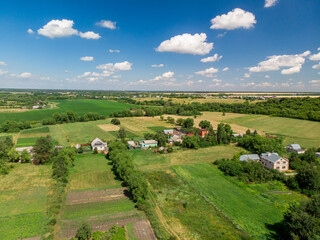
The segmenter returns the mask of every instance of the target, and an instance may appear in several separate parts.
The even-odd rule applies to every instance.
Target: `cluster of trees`
[[[36,102],[41,101],[41,104],[47,104],[47,96],[45,95],[40,96],[36,94],[31,94],[21,93],[15,92],[17,93],[5,92],[0,92],[0,106],[3,106],[11,108],[17,108],[26,107],[30,109],[31,109],[33,105],[35,105]]]
[[[28,129],[31,128],[31,123],[27,121],[17,121],[19,122],[13,121],[8,120],[6,121],[0,125],[0,132],[9,133],[19,132],[24,129]]]
[[[134,100],[130,103],[137,104],[152,105],[163,106],[163,113],[167,114],[190,115],[198,115],[201,111],[218,112],[228,112],[237,113],[256,114],[269,115],[301,119],[317,121],[320,121],[320,98],[314,98],[306,97],[304,98],[293,98],[271,99],[253,104],[251,104],[247,101],[244,103],[235,103],[231,104],[227,103],[198,103],[194,102],[189,104],[175,104],[171,102],[166,102],[162,100],[155,102],[146,101],[142,102]]]
[[[127,238],[126,236],[126,232],[124,227],[119,227],[115,225],[111,227],[108,231],[104,232],[100,231],[92,232],[92,230],[91,226],[87,223],[83,223],[78,229],[75,236],[75,239],[80,240],[126,240]]]
[[[64,197],[65,189],[68,181],[69,169],[73,164],[75,157],[75,148],[67,148],[59,150],[57,149],[48,151],[48,157],[50,155],[49,159],[51,159],[50,162],[52,162],[52,179],[55,181],[52,185],[51,193],[48,199],[48,204],[46,220],[43,233],[41,239],[48,240],[54,240],[54,227],[57,222],[57,217],[60,211]],[[48,161],[47,155],[41,155],[46,158],[40,162],[44,163]],[[44,141],[43,140],[36,143],[36,145],[43,145]],[[50,139],[42,138],[48,141]]]
[[[303,202],[299,204],[295,203],[290,206],[284,215],[284,219],[280,225],[279,237],[282,239],[295,240],[299,239],[304,240],[311,240],[320,239],[320,195],[316,195],[311,199]]]
[[[13,146],[13,143],[11,138],[10,137],[6,137],[4,140],[0,140],[0,175],[5,175],[9,173],[10,167],[4,163],[8,160],[9,156],[10,155],[8,155],[10,151]]]
[[[272,180],[285,181],[285,177],[284,174],[276,170],[269,170],[264,168],[260,161],[256,162],[257,161],[239,161],[239,156],[240,155],[236,154],[233,159],[224,159],[218,160],[214,162],[222,172],[223,172],[227,175],[237,177],[241,181],[245,183],[253,183],[251,182],[259,183],[266,182]]]
[[[130,157],[126,152],[127,146],[121,142],[117,141],[115,142],[111,142],[108,144],[109,150],[107,158],[112,161],[113,169],[116,174],[124,183],[127,187],[133,198],[137,203],[139,205],[143,204],[147,198],[148,194],[148,185],[146,181],[141,172],[135,169],[133,165],[132,161]]]
[[[115,125],[120,125],[120,120],[115,118],[111,120],[111,123]]]
[[[270,152],[276,152],[280,154],[284,151],[284,147],[282,143],[282,139],[278,138],[272,138],[264,137],[260,135],[256,134],[250,135],[247,134],[242,137],[237,139],[238,143],[238,146],[242,147],[250,151],[251,152],[259,154],[261,153]]]
[[[91,112],[92,113],[87,113],[82,116],[72,111],[68,111],[66,112],[60,113],[56,112],[51,115],[51,117],[46,119],[42,120],[42,124],[45,125],[52,125],[66,123],[81,122],[94,121],[103,119],[107,118],[103,115],[101,115],[97,113]]]
[[[151,133],[146,133],[144,134],[144,138],[147,140],[156,140],[158,143],[159,148],[161,146],[165,147],[167,144],[168,136],[164,133],[161,131],[157,131],[155,134]]]

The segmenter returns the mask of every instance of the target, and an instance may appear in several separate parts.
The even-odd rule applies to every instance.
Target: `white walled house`
[[[286,150],[289,152],[298,152],[296,153],[301,154],[305,153],[305,149],[304,151],[299,144],[291,144],[287,146],[286,145]]]
[[[262,153],[260,157],[260,159],[264,167],[268,169],[273,169],[277,170],[281,172],[284,172],[289,170],[289,160],[285,158],[278,155],[278,153],[271,153],[267,152],[269,153]]]
[[[91,143],[91,147],[93,151],[96,148],[98,152],[103,152],[108,150],[107,143],[102,141],[101,139],[97,138],[95,138]]]

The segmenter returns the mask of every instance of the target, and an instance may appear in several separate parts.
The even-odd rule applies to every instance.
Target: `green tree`
[[[300,189],[307,195],[311,196],[319,192],[320,190],[320,169],[316,167],[315,167],[311,164],[305,163],[297,170],[297,174],[295,177]]]
[[[194,135],[189,135],[191,136],[187,136],[183,138],[183,141],[182,146],[188,148],[195,149],[199,148],[199,141],[200,141],[198,137]]]
[[[160,132],[157,132],[154,136],[154,138],[157,142],[158,140],[158,146],[162,146],[165,147],[167,142],[167,135],[162,132],[158,131]]]
[[[168,116],[167,119],[168,122],[173,124],[175,120],[174,119],[173,117]]]
[[[18,162],[19,160],[19,153],[14,149],[12,149],[12,150],[8,152],[9,161],[14,162]]]
[[[92,229],[90,225],[86,223],[83,223],[78,229],[76,234],[75,237],[76,239],[81,240],[90,240],[92,236]]]
[[[93,151],[93,154],[98,154],[98,149],[95,147]]]
[[[121,127],[118,132],[118,136],[123,142],[126,137],[126,130],[122,127]]]
[[[249,129],[246,130],[246,135],[251,135],[251,130]]]
[[[36,143],[33,148],[33,159],[34,159],[33,163],[36,164],[41,164],[49,162],[50,159],[52,154],[53,148],[52,141],[50,136],[46,136],[48,137],[41,137],[37,139]]]
[[[119,119],[115,119],[115,118],[111,120],[111,123],[115,125],[120,125],[120,120]]]
[[[212,127],[210,121],[205,120],[201,120],[203,121],[200,121],[199,126],[200,128],[204,129],[208,129]]]
[[[163,121],[164,120],[164,116],[162,115],[160,115],[160,120]]]
[[[183,121],[182,126],[185,128],[192,128],[194,125],[194,120],[192,118],[188,118],[184,120]]]
[[[182,126],[184,119],[182,118],[178,118],[176,122],[176,124]]]
[[[28,151],[27,150],[23,150],[21,153],[20,157],[21,163],[27,163],[31,161],[31,157]]]

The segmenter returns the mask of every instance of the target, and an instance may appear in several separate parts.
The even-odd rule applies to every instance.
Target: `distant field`
[[[85,113],[92,112],[96,112],[102,115],[107,116],[111,113],[117,111],[125,109],[129,109],[130,107],[134,107],[134,105],[116,102],[111,101],[97,100],[55,100],[56,103],[58,103],[57,108],[50,109],[34,110],[24,112],[20,112],[0,113],[0,124],[6,120],[10,120],[19,121],[23,120],[30,121],[39,121],[46,118],[50,117],[54,112],[65,112],[71,110],[81,115]]]
[[[41,233],[45,218],[46,198],[51,181],[51,166],[48,165],[44,166],[37,166],[29,164],[15,164],[15,166],[8,175],[0,176],[0,239],[12,240],[37,236],[41,234]]]
[[[193,102],[204,103],[210,103],[214,102],[215,103],[229,103],[227,104],[236,103],[243,103],[247,100],[241,99],[227,99],[214,97],[202,98],[198,99],[186,98],[170,98],[165,97],[161,98],[139,98],[135,100],[142,101],[154,101],[162,99],[165,101],[172,100],[172,102],[177,103],[181,103],[188,104]],[[258,102],[257,100],[256,101],[252,101],[249,103],[254,103]]]
[[[163,169],[168,168],[172,166],[190,164],[212,162],[221,158],[230,158],[236,153],[241,151],[242,149],[234,146],[228,145],[230,146],[215,146],[206,148],[202,148],[198,150],[179,150],[170,154],[156,154],[152,151],[136,150],[132,150],[128,152],[133,156],[134,164],[141,170],[145,171],[149,171],[159,169]]]
[[[280,187],[274,186],[276,194],[270,193],[264,188],[260,189],[262,194],[256,189],[251,188],[244,184],[238,185],[227,177],[212,164],[194,164],[196,165],[178,166],[173,167],[174,171],[188,183],[195,191],[200,193],[204,198],[215,206],[221,211],[237,225],[242,229],[259,239],[267,239],[267,236],[271,237],[272,231],[266,226],[269,224],[273,224],[282,221],[282,213],[288,205],[285,197],[277,197],[283,195],[290,195],[289,200],[301,200],[305,198],[299,194],[289,191],[284,187]]]
[[[116,187],[114,186],[121,187],[121,182],[115,179],[115,177],[111,169],[111,165],[108,165],[108,161],[105,157],[105,155],[93,154],[91,152],[85,154],[77,155],[75,162],[75,166],[71,169],[70,186],[70,190],[85,190],[105,187]]]

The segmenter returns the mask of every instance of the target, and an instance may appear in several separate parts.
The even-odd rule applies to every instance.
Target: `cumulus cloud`
[[[116,49],[115,50],[111,49],[109,49],[109,52],[112,53],[120,53],[120,50]]]
[[[31,77],[32,74],[28,72],[23,72],[25,73],[22,73],[18,75],[12,75],[15,76],[22,78],[27,78]]]
[[[95,59],[91,56],[83,56],[85,57],[81,57],[80,60],[85,61],[92,61]]]
[[[149,80],[151,82],[162,80],[176,80],[173,78],[175,74],[173,73],[175,72],[169,71],[167,72],[166,72],[161,75]]]
[[[312,80],[308,82],[312,84],[310,85],[313,87],[320,87],[320,80]]]
[[[246,78],[250,78],[251,74],[249,73],[245,73],[244,76]]]
[[[191,35],[192,34],[184,33],[186,34],[178,35],[173,37],[168,40],[163,41],[156,49],[156,51],[161,52],[172,52],[184,54],[204,55],[209,53],[213,48],[213,43],[210,43],[206,42],[208,36],[204,33]]]
[[[252,13],[243,10],[239,8],[236,8],[226,14],[221,15],[211,19],[212,26],[209,28],[214,29],[221,29],[232,30],[240,28],[248,29],[253,27],[256,22],[255,17]]]
[[[218,56],[218,54],[214,54],[213,56],[205,58],[202,58],[200,61],[204,63],[209,62],[214,62],[219,61],[222,57],[223,56]]]
[[[320,69],[320,63],[317,64],[312,66],[313,69]]]
[[[109,20],[102,20],[98,22],[97,21],[96,25],[106,28],[111,29],[116,29],[116,22],[113,22]]]
[[[3,75],[7,74],[8,72],[9,71],[5,71],[1,69],[0,70],[0,76]]]
[[[265,78],[269,79],[271,77],[269,75],[265,75]]]
[[[217,82],[222,82],[222,80],[218,79],[217,80],[216,78],[211,81],[214,82],[219,83]]]
[[[266,8],[271,7],[275,5],[277,5],[275,4],[279,1],[277,0],[265,0],[265,4],[264,7]]]
[[[6,66],[7,65],[4,61],[0,61],[0,66]]]
[[[217,37],[220,38],[224,37],[227,33],[228,32],[225,32],[217,34]]]
[[[207,77],[213,77],[213,74],[218,72],[218,69],[212,67],[207,69],[206,69],[202,71],[195,72],[195,74],[200,75]]]
[[[91,31],[86,32],[84,33],[80,32],[76,29],[73,28],[74,22],[73,20],[61,19],[63,20],[52,20],[45,25],[37,31],[39,35],[45,36],[50,38],[52,39],[54,38],[69,37],[73,35],[78,35],[82,38],[91,39],[99,39],[100,35]]]
[[[155,65],[151,65],[151,67],[157,68],[164,67],[164,64],[157,64],[159,65],[153,64]]]
[[[123,61],[125,62],[115,63],[109,63],[100,65],[95,68],[105,70],[112,71],[126,71],[131,70],[132,63],[131,63],[127,61]]]
[[[305,62],[305,58],[309,55],[310,55],[310,50],[305,52],[301,54],[291,55],[276,55],[267,57],[268,60],[258,63],[258,66],[248,68],[250,72],[259,72],[274,71],[279,70],[284,67],[289,67],[288,69],[284,69],[280,72],[283,74],[291,74],[295,73],[300,72],[302,66]]]
[[[309,58],[310,60],[315,61],[320,61],[320,52],[317,54],[311,55]]]
[[[223,71],[228,71],[229,69],[230,68],[226,67],[221,70]]]
[[[27,32],[29,34],[34,34],[34,31],[32,29],[28,29]]]
[[[80,32],[79,35],[81,38],[90,39],[99,39],[102,37],[97,33],[95,33],[91,31],[89,31],[84,33]]]

